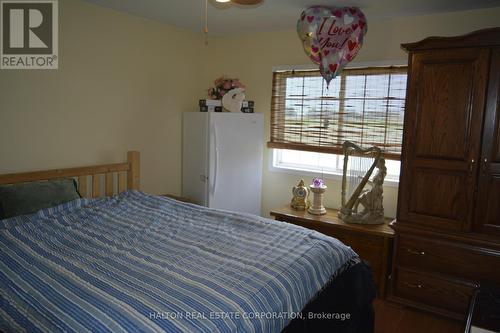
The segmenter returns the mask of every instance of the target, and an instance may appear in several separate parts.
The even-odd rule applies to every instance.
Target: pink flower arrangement
[[[219,100],[220,99],[230,90],[236,88],[245,88],[245,86],[238,80],[240,79],[234,79],[222,77],[220,77],[214,81],[214,87],[208,89],[208,97],[211,99]]]

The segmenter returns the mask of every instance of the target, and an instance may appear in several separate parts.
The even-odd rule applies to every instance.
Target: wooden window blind
[[[342,154],[342,143],[348,140],[364,147],[375,145],[384,150],[384,157],[399,160],[401,152],[406,87],[407,67],[404,67],[378,67],[346,69],[327,86],[318,70],[277,71],[273,73],[273,84],[271,114],[271,139],[267,147]]]

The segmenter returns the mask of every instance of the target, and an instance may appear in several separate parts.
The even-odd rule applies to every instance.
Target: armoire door
[[[479,172],[479,179],[478,198],[476,206],[476,213],[475,230],[484,233],[500,235],[500,132],[499,128],[500,124],[500,47],[492,50],[489,81],[485,112],[481,160],[481,168]]]
[[[480,152],[481,131],[483,119],[484,99],[488,72],[489,50],[481,48],[455,48],[438,50],[418,51],[411,54],[408,92],[405,113],[402,168],[398,217],[399,222],[416,224],[442,230],[457,231],[471,229],[474,197]]]

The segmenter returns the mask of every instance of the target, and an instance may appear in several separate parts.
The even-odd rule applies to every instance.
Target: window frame
[[[341,181],[344,175],[340,172],[334,172],[326,171],[319,169],[306,168],[296,167],[297,168],[291,167],[281,166],[275,165],[276,154],[281,149],[277,148],[269,148],[269,163],[268,168],[270,172],[274,173],[278,173],[292,175],[302,176],[302,177],[306,176],[312,178],[319,177],[321,176],[325,179],[330,179],[336,181]],[[399,178],[397,179],[389,177],[389,178],[386,177],[384,181],[384,187],[393,187],[397,188],[399,185]]]

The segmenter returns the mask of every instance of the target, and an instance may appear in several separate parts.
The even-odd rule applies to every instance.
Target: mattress
[[[358,260],[356,253],[339,241],[314,231],[257,216],[210,209],[136,191],[128,191],[114,197],[95,199],[80,199],[30,215],[0,221],[0,329],[4,331],[60,332],[281,332],[287,325],[322,288],[352,262]]]

